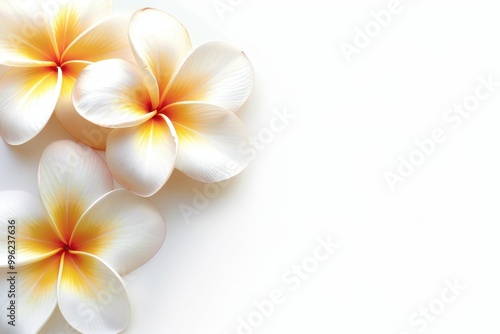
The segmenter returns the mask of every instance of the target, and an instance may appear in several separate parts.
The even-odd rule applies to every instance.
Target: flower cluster
[[[248,160],[241,150],[247,144],[247,134],[236,113],[249,97],[253,84],[253,68],[245,54],[233,46],[223,42],[210,42],[193,49],[188,32],[176,18],[157,9],[145,8],[128,15],[111,15],[111,0],[59,0],[48,6],[41,1],[4,0],[0,5],[0,64],[10,67],[0,79],[0,135],[9,145],[21,145],[38,136],[53,115],[78,142],[63,140],[52,143],[44,150],[39,166],[39,196],[20,191],[0,191],[0,275],[6,276],[16,264],[16,286],[20,293],[15,303],[21,320],[16,325],[16,333],[34,333],[39,331],[57,307],[70,326],[83,333],[118,333],[127,327],[130,315],[129,298],[121,276],[143,265],[159,250],[165,238],[165,219],[157,208],[146,198],[155,194],[164,186],[175,168],[193,179],[204,182],[217,182],[233,177],[246,167]],[[0,333],[12,332],[11,324],[1,322]],[[7,237],[13,221],[17,223],[15,236]],[[0,306],[8,305],[7,294],[1,293]],[[1,280],[0,291],[7,291],[9,282]],[[16,247],[14,255],[8,249],[14,237]],[[105,150],[105,161],[93,150]],[[124,187],[115,190],[113,186],[115,180]]]

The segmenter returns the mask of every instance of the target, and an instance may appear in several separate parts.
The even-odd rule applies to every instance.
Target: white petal
[[[127,33],[130,19],[130,15],[121,15],[108,18],[89,28],[73,42],[66,50],[62,57],[63,62],[75,60],[83,60],[93,62],[114,58],[121,59],[133,62],[134,58]]]
[[[50,16],[44,9],[41,1],[31,1],[3,0],[0,4],[0,63],[9,66],[47,66],[54,65],[57,58],[57,53],[55,50],[55,38],[51,24]]]
[[[39,199],[29,193],[21,191],[2,191],[0,194],[0,266],[5,267],[9,265],[8,260],[9,253],[15,253],[13,260],[16,266],[35,262],[48,257],[61,249],[61,243],[53,229]]]
[[[61,313],[71,326],[82,333],[100,334],[104,333],[118,333],[127,327],[130,315],[130,304],[125,285],[118,273],[93,255],[81,252],[66,253],[61,268],[58,289],[58,302]]]
[[[109,134],[107,143],[106,158],[109,167],[113,176],[122,186],[136,194],[142,196],[151,196],[164,186],[174,168],[177,151],[177,138],[171,122],[167,118],[162,115],[157,115],[156,117],[138,126],[124,129],[116,129]]]
[[[53,225],[57,230],[61,240],[68,242],[74,227],[84,212],[99,198],[113,189],[113,180],[105,163],[98,154],[88,147],[68,140],[62,140],[50,144],[43,153],[40,161],[39,172],[39,187],[41,198],[45,208],[52,220]]]
[[[205,182],[218,182],[229,178],[239,173],[248,165],[249,158],[246,152],[248,138],[245,130],[239,118],[231,111],[214,105],[199,103],[177,103],[169,106],[165,111],[165,115],[173,122],[179,141],[179,150],[176,162],[176,168],[193,179]]]
[[[136,196],[123,189],[119,189],[108,194],[103,197],[85,213],[75,228],[70,244],[72,248],[88,253],[94,254],[120,273],[125,274],[143,265],[159,250],[165,238],[166,226],[164,219],[159,211],[151,202],[144,198]]]
[[[192,53],[175,76],[166,92],[165,100],[162,105],[183,101],[195,101],[213,104],[236,112],[248,98],[254,83],[254,73],[252,65],[244,53],[230,44],[219,42],[210,42],[199,47]]]
[[[0,326],[0,333],[38,333],[41,327],[45,324],[52,314],[57,304],[57,284],[60,261],[60,254],[38,262],[17,268],[14,275],[9,273],[13,272],[7,269],[0,269],[0,292],[0,307],[4,313]],[[11,312],[7,310],[10,305],[12,300],[16,309],[14,327],[7,323],[13,319],[6,316]],[[15,288],[13,290],[10,282],[14,283]],[[11,282],[7,280],[14,278]]]
[[[48,122],[55,108],[61,90],[62,80],[62,74],[60,68],[48,68],[39,67],[35,68],[12,68],[3,75],[0,80],[0,134],[6,142],[12,145],[18,145],[23,144],[35,137],[45,126]]]
[[[59,99],[55,109],[55,115],[63,127],[74,137],[80,142],[95,149],[104,150],[107,136],[111,129],[97,126],[83,118],[76,110],[73,104],[72,97],[73,88],[77,78],[81,72],[89,64],[84,62],[70,61],[72,62],[66,62],[62,68],[63,74],[63,83]]]
[[[158,99],[158,93],[156,83],[149,72],[140,68],[136,65],[122,60],[106,60],[91,65],[84,69],[76,82],[73,92],[73,101],[76,109],[83,117],[91,122],[100,126],[117,128],[133,126],[142,123],[155,115],[155,110]]]
[[[62,55],[68,46],[83,33],[89,28],[110,14],[112,9],[112,0],[56,0],[58,1],[46,2],[43,6],[53,28],[58,47],[58,54]]]
[[[150,70],[155,76],[159,84],[159,91],[161,95],[171,79],[173,74],[181,64],[191,51],[191,44],[189,34],[183,25],[174,17],[164,12],[150,8],[146,8],[135,12],[131,20],[129,30],[130,41],[137,59],[137,63]]]

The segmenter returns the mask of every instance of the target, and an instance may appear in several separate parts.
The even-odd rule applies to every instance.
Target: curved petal
[[[149,200],[134,195],[123,189],[118,189],[104,196],[84,214],[75,229],[69,246],[73,249],[95,255],[123,275],[132,271],[146,263],[159,249],[163,243],[166,231],[166,225],[164,219],[158,209]]]
[[[79,114],[89,121],[100,126],[117,128],[133,126],[143,123],[155,115],[155,110],[158,99],[158,93],[156,83],[148,72],[129,62],[114,59],[103,61],[90,65],[82,71],[74,87],[73,94],[73,100],[75,107]]]
[[[55,108],[55,114],[58,120],[65,129],[68,132],[79,141],[95,149],[104,150],[107,136],[111,129],[97,126],[83,118],[76,110],[73,104],[72,97],[73,88],[77,78],[81,72],[90,63],[84,62],[71,61],[64,64],[62,68],[63,74],[63,82],[60,96],[57,104]]]
[[[182,172],[192,178],[204,182],[218,182],[229,178],[241,172],[249,163],[249,157],[245,154],[248,141],[246,131],[238,117],[231,111],[214,105],[199,103],[176,103],[168,107],[165,111],[166,116],[171,120],[175,128],[179,142],[179,149],[175,167]]]
[[[199,47],[190,55],[177,73],[161,99],[161,105],[167,105],[175,102],[186,101],[195,101],[208,103],[220,106],[234,112],[238,110],[250,95],[254,81],[254,73],[252,65],[244,53],[230,44],[219,42],[210,42]]]
[[[127,327],[130,315],[130,305],[127,291],[123,281],[116,271],[96,257],[90,254],[73,251],[64,255],[60,272],[58,288],[58,302],[61,313],[71,326],[80,332],[97,334],[106,333],[119,333]]]
[[[52,314],[57,304],[57,285],[60,262],[60,254],[35,263],[20,267],[15,270],[16,274],[8,274],[13,272],[7,269],[0,269],[0,291],[2,291],[0,299],[0,306],[3,310],[7,310],[13,300],[14,301],[16,310],[15,327],[9,325],[8,321],[14,320],[8,317],[3,319],[0,323],[0,333],[38,333],[41,327],[45,324]],[[15,289],[11,289],[11,282],[15,282]],[[14,327],[16,331],[11,331]],[[8,292],[13,290],[12,294]]]
[[[156,117],[138,126],[124,129],[116,129],[109,134],[107,143],[106,158],[109,168],[114,178],[123,186],[127,189],[138,195],[147,197],[152,195],[162,188],[170,176],[174,168],[177,151],[177,138],[171,122],[163,115],[157,115]]]
[[[31,1],[3,0],[0,5],[0,40],[0,63],[9,66],[48,66],[55,65],[57,58],[57,53],[55,50],[55,40],[48,13],[44,10],[43,5],[40,1]]]
[[[18,145],[23,144],[35,137],[45,126],[48,122],[53,112],[61,90],[62,80],[62,71],[58,68],[50,68],[39,67],[35,68],[12,68],[3,75],[0,80],[0,134],[6,142],[12,145]]]
[[[46,2],[44,7],[45,13],[49,15],[51,24],[53,28],[57,43],[58,49],[58,54],[62,55],[67,48],[73,41],[90,27],[110,14],[112,10],[112,0],[67,0],[59,1]]]
[[[39,188],[42,202],[51,219],[51,221],[61,240],[68,242],[74,227],[84,212],[99,198],[113,189],[113,180],[105,163],[98,154],[88,147],[66,140],[62,140],[50,144],[42,154],[39,167]]]
[[[184,26],[174,17],[157,9],[145,8],[134,13],[130,22],[129,35],[131,44],[138,63],[152,72],[158,81],[160,95],[162,94],[171,79],[173,74],[191,51],[191,43],[189,35]]]
[[[62,57],[63,62],[74,60],[83,60],[93,62],[114,58],[121,59],[133,62],[134,58],[127,33],[130,19],[130,15],[118,15],[106,19],[91,27],[76,39],[66,50]]]
[[[15,252],[14,258],[15,265],[19,266],[39,261],[52,255],[61,249],[61,243],[53,229],[48,219],[39,199],[29,193],[21,191],[2,191],[0,194],[0,267],[6,267],[9,265],[8,260],[9,251]]]

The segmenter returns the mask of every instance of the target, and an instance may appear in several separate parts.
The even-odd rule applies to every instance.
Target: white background
[[[162,191],[152,198],[165,215],[169,229],[164,246],[150,262],[126,277],[133,308],[132,321],[125,333],[236,334],[240,317],[246,321],[256,310],[253,302],[268,299],[274,289],[282,291],[285,299],[263,323],[239,333],[393,334],[410,333],[498,333],[500,308],[500,213],[498,209],[500,201],[500,87],[457,127],[443,119],[449,108],[473,95],[482,75],[500,81],[500,24],[497,1],[458,1],[400,0],[400,10],[375,38],[348,62],[339,48],[342,42],[352,44],[357,30],[374,20],[370,13],[387,8],[390,1],[346,0],[273,1],[221,0],[234,5],[221,17],[214,8],[214,0],[155,1],[115,1],[117,12],[147,6],[168,10],[185,23],[196,46],[213,39],[227,40],[244,50],[256,67],[255,91],[240,115],[253,136],[263,135],[278,110],[286,110],[296,116],[273,140],[257,150],[257,156],[243,173],[217,189],[218,194],[187,221],[179,208],[183,205],[195,206],[195,194],[208,189],[176,172]],[[2,170],[0,190],[17,189],[36,192],[36,170],[41,151],[52,140],[68,137],[53,120],[37,139],[19,148],[0,143]],[[397,171],[400,156],[406,159],[418,148],[414,141],[429,138],[437,127],[446,132],[446,142],[437,145],[423,163],[392,192],[383,174]],[[330,237],[340,244],[338,249],[302,280],[298,289],[283,280],[292,266],[309,260],[318,244],[317,239]],[[437,306],[447,280],[456,281],[467,288],[424,326],[410,323],[409,319],[432,305]],[[42,333],[69,333],[55,316]]]

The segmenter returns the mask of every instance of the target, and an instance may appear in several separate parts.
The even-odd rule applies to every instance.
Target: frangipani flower
[[[106,15],[111,13],[112,0],[60,0],[46,1],[4,0],[0,4],[0,64],[13,67],[0,78],[0,134],[6,142],[12,145],[20,145],[32,139],[44,128],[54,111],[62,124],[72,135],[96,148],[105,148],[103,139],[109,130],[98,128],[80,117],[72,105],[71,94],[76,78],[85,66],[93,62],[111,58],[133,59],[126,33],[130,16],[118,16],[105,19]],[[94,134],[99,130],[100,138]]]
[[[216,182],[230,178],[245,168],[248,163],[248,158],[241,149],[247,140],[246,132],[239,118],[234,114],[248,98],[253,84],[253,68],[244,53],[229,44],[218,42],[207,43],[192,51],[189,34],[177,19],[159,10],[147,8],[133,14],[129,28],[129,38],[138,66],[123,60],[108,60],[96,63],[86,68],[78,79],[73,92],[73,101],[78,112],[86,119],[99,126],[113,128],[107,139],[106,160],[115,179],[126,188],[142,196],[149,196],[157,192],[166,182],[175,167],[192,178],[205,182]]]
[[[152,203],[123,189],[113,190],[113,180],[105,163],[92,149],[86,149],[72,141],[57,141],[48,146],[44,152],[39,165],[39,188],[41,201],[31,194],[20,191],[0,191],[0,289],[0,304],[4,312],[14,299],[17,319],[14,327],[8,325],[9,317],[0,322],[0,333],[10,333],[14,328],[16,333],[35,333],[42,327],[57,306],[68,323],[82,333],[118,333],[128,325],[130,309],[126,288],[120,275],[130,272],[143,264],[155,254],[164,241],[166,226],[162,215]],[[14,269],[8,261],[8,254],[14,254]],[[8,278],[13,278],[15,284],[13,289]],[[8,290],[12,290],[16,296],[8,296]]]

